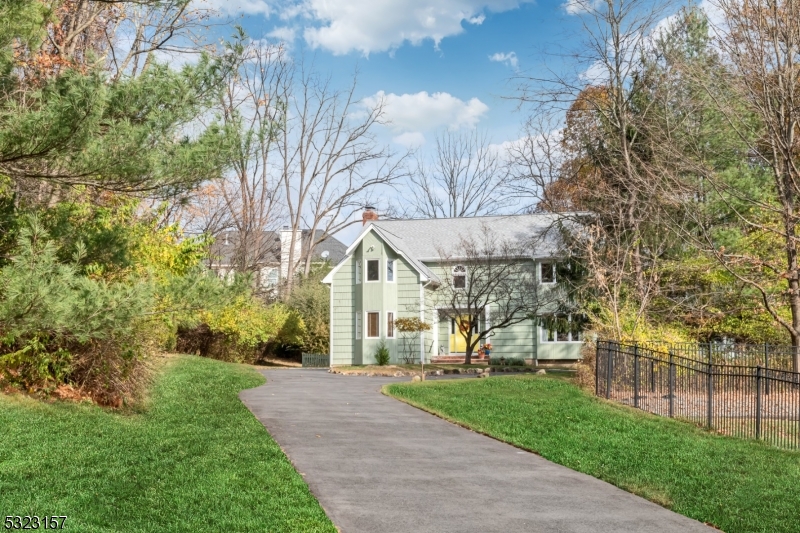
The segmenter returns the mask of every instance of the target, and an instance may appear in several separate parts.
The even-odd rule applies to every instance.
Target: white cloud
[[[594,62],[583,72],[579,76],[580,80],[589,85],[601,85],[606,83],[609,79],[609,71],[607,65],[602,61],[599,60]]]
[[[289,27],[277,27],[268,33],[267,36],[275,39],[281,42],[286,43],[291,43],[295,40],[296,34],[296,29]]]
[[[394,137],[392,140],[395,143],[404,146],[408,148],[416,148],[421,146],[426,143],[426,139],[423,133],[416,131],[412,132],[406,132]]]
[[[512,51],[508,53],[501,53],[499,52],[489,56],[489,60],[495,62],[499,62],[511,67],[512,69],[516,70],[518,67],[518,59],[516,53]]]
[[[569,15],[578,15],[592,11],[593,11],[599,8],[602,0],[568,0],[561,6]]]
[[[725,16],[719,4],[719,0],[702,0],[697,6],[704,11],[712,28],[721,28],[725,26]]]
[[[511,10],[530,0],[299,0],[285,8],[283,18],[295,17],[311,22],[304,30],[304,38],[311,47],[327,49],[335,54],[345,54],[355,50],[367,55],[373,52],[392,50],[407,42],[416,45],[429,38],[437,45],[445,37],[459,34],[464,31],[463,24],[481,24],[485,19],[485,11],[500,12]]]
[[[272,12],[270,3],[265,0],[196,0],[192,3],[196,8],[205,9],[211,9],[231,15],[242,14],[261,14],[268,18]]]
[[[385,117],[390,123],[391,128],[399,132],[418,132],[429,131],[444,127],[454,130],[475,127],[488,110],[488,106],[477,98],[473,98],[466,102],[445,92],[440,92],[429,94],[424,91],[414,94],[405,94],[399,95],[392,93],[387,94],[382,90],[374,95],[364,99],[364,104],[371,107],[383,100],[385,107]]]

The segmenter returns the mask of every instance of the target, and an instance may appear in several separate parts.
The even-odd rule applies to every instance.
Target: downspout
[[[329,307],[330,305],[329,314],[329,369],[333,368],[333,348],[334,346],[333,340],[334,323],[333,325],[334,311],[334,297],[333,280],[332,278],[329,287]]]
[[[432,282],[432,280],[429,280],[425,283],[420,283],[420,320],[425,323],[425,303],[424,299],[425,295],[425,290]],[[425,360],[424,337],[424,331],[420,331],[420,356],[421,362],[424,366]]]

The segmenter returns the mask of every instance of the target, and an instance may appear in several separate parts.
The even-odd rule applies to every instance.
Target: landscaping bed
[[[430,376],[453,374],[472,374],[479,375],[495,373],[538,373],[543,374],[549,371],[556,371],[567,372],[571,370],[555,368],[546,369],[527,366],[498,366],[443,364],[426,364],[424,374]],[[420,365],[365,365],[363,366],[348,366],[334,367],[328,370],[329,373],[346,375],[396,377],[421,375]]]
[[[249,367],[190,356],[173,357],[158,377],[146,405],[130,412],[112,412],[88,403],[44,403],[22,395],[0,395],[0,509],[3,515],[67,516],[64,529],[83,532],[173,532],[264,531],[333,532],[337,531],[277,444],[238,398],[239,391],[260,385],[265,379]]]
[[[510,376],[499,379],[443,381],[412,384],[402,383],[388,385],[384,389],[388,394],[462,425],[539,454],[555,462],[604,480],[699,521],[711,524],[729,533],[762,532],[795,532],[800,530],[800,453],[778,450],[761,443],[713,434],[683,422],[662,418],[596,398],[580,389],[568,380],[542,376]]]

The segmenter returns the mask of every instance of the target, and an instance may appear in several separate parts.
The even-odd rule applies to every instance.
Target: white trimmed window
[[[466,268],[462,265],[458,265],[453,268],[452,272],[453,280],[453,288],[458,289],[466,289],[466,277],[467,273]]]
[[[386,264],[386,282],[395,282],[395,259],[387,259]]]
[[[395,338],[395,328],[394,324],[395,316],[395,312],[391,311],[386,313],[387,320],[386,329],[386,338]]]
[[[379,277],[380,267],[380,259],[370,259],[366,261],[367,265],[367,273],[366,282],[375,282],[380,281],[380,275]]]
[[[263,285],[266,287],[274,287],[278,285],[279,279],[279,272],[278,268],[271,268],[266,270],[266,274],[264,277],[264,281]]]
[[[556,266],[554,262],[550,261],[540,262],[540,282],[543,284],[554,284],[556,281]]]
[[[380,338],[380,313],[376,311],[371,312],[367,312],[366,315],[367,333],[366,338]]]
[[[360,341],[361,337],[361,315],[360,311],[356,311],[355,316],[355,339]]]
[[[574,342],[579,342],[583,340],[582,331],[582,323],[571,315],[560,314],[558,315],[546,315],[541,317],[542,323],[540,327],[541,333],[541,343],[547,343]]]

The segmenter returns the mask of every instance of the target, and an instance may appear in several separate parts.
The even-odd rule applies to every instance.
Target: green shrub
[[[330,314],[330,292],[327,286],[321,282],[324,277],[330,270],[330,266],[326,264],[314,268],[308,276],[299,276],[287,301],[287,305],[298,313],[306,327],[302,342],[301,351],[308,353],[329,353],[329,346],[330,332],[329,328]]]
[[[149,281],[129,276],[109,280],[81,275],[83,248],[79,241],[70,263],[59,262],[60,248],[50,237],[38,218],[32,216],[19,230],[16,253],[0,272],[0,374],[6,382],[30,390],[50,390],[64,383],[70,383],[85,390],[100,403],[117,405],[127,396],[136,396],[144,367],[139,368],[147,329],[142,323],[154,302],[154,288]]]
[[[521,358],[516,358],[494,357],[490,357],[490,366],[525,366],[525,361]]]
[[[188,319],[179,329],[177,348],[181,351],[232,362],[253,363],[257,362],[267,344],[298,345],[302,343],[305,332],[304,322],[296,311],[281,303],[267,305],[246,293],[239,295],[232,301],[198,312],[194,322]]]
[[[379,344],[375,354],[376,364],[380,366],[384,366],[389,364],[390,360],[390,351],[386,345],[385,340],[382,339]]]

